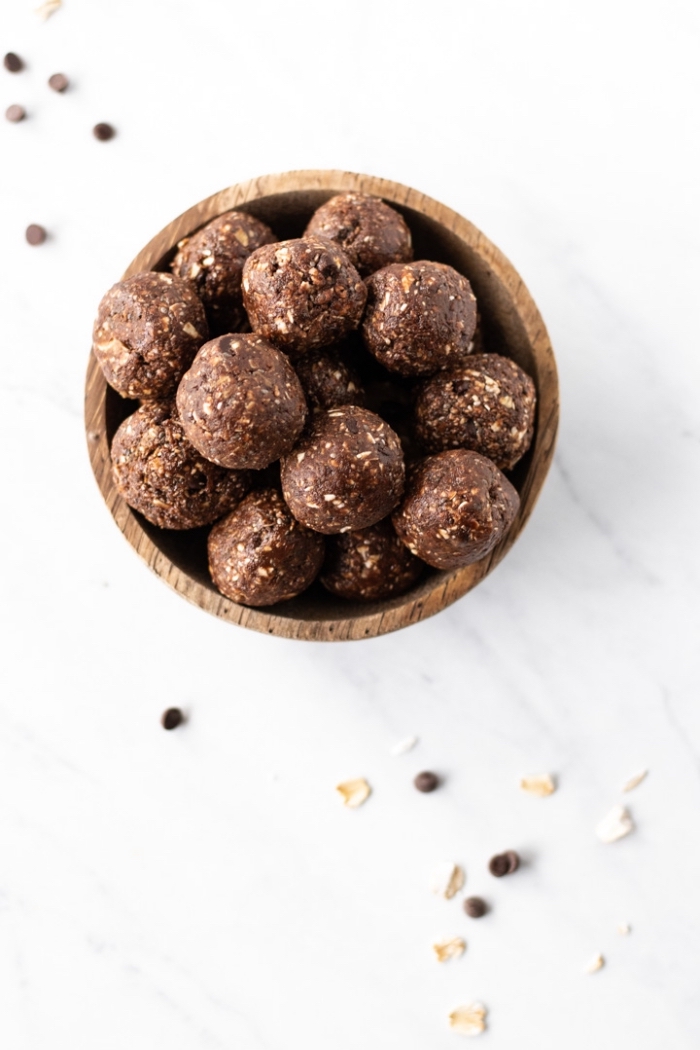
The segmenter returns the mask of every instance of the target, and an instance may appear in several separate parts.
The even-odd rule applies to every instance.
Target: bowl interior
[[[354,603],[333,597],[318,582],[297,598],[260,610],[246,609],[222,597],[211,582],[207,567],[206,542],[208,527],[180,532],[159,529],[122,503],[105,476],[97,478],[119,525],[153,568],[185,596],[218,615],[260,630],[300,637],[366,637],[402,626],[401,619],[412,622],[439,609],[472,587],[500,560],[523,526],[544,476],[535,484],[533,461],[538,449],[543,409],[548,410],[542,360],[522,315],[522,307],[497,266],[500,260],[514,273],[498,251],[464,220],[459,220],[474,233],[468,238],[434,215],[379,191],[405,218],[412,232],[416,258],[447,263],[469,278],[477,297],[487,349],[509,355],[534,379],[538,392],[538,415],[532,447],[508,476],[521,494],[521,511],[510,532],[486,560],[455,572],[440,572],[428,568],[412,590],[384,602]],[[282,190],[232,204],[222,193],[220,208],[212,197],[201,215],[194,208],[172,224],[139,255],[126,274],[142,269],[167,270],[176,250],[177,241],[231,207],[251,213],[269,225],[281,240],[300,236],[314,210],[334,194],[349,189],[340,178],[337,185]],[[118,425],[138,406],[136,402],[125,400],[103,382],[103,416],[97,427],[103,429],[108,449]],[[147,537],[156,553],[150,558],[134,539],[134,532]],[[530,506],[526,498],[532,488]]]

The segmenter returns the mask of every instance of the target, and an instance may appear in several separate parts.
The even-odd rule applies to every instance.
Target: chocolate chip
[[[25,236],[28,243],[33,246],[41,245],[46,240],[47,236],[46,230],[42,226],[35,224],[30,224],[25,231]]]
[[[433,792],[438,787],[440,782],[438,777],[434,772],[425,771],[418,774],[414,779],[414,784],[418,791],[425,793]]]
[[[463,906],[465,913],[472,918],[479,918],[485,915],[488,909],[486,903],[482,898],[476,897],[470,897],[464,900]]]
[[[100,141],[107,141],[113,138],[116,133],[114,127],[107,123],[98,123],[93,128],[93,135]]]
[[[26,110],[20,105],[14,104],[9,106],[5,112],[6,119],[11,122],[21,122],[26,116]]]
[[[21,58],[15,53],[10,52],[4,55],[3,63],[6,70],[13,73],[19,72],[24,68],[24,64]]]
[[[184,722],[184,716],[182,711],[178,708],[170,708],[165,711],[161,717],[161,725],[167,730],[172,730],[174,729]]]
[[[509,873],[513,873],[519,868],[520,864],[520,858],[516,851],[512,850],[508,850],[505,855],[508,859],[509,863]]]
[[[489,870],[491,874],[497,877],[501,877],[512,873],[516,871],[520,863],[520,859],[517,853],[513,850],[509,850],[502,854],[493,856],[489,863]]]
[[[53,90],[60,93],[65,92],[69,85],[69,79],[62,73],[56,73],[51,75],[48,81],[48,86]]]

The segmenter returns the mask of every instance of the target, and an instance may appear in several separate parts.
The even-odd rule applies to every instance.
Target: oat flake
[[[62,7],[62,0],[46,0],[34,11],[45,21],[54,13]]]
[[[465,879],[464,871],[460,866],[452,862],[444,862],[434,870],[432,880],[432,889],[434,893],[443,897],[448,900],[454,897],[459,890],[463,887]]]
[[[363,778],[358,778],[341,783],[336,786],[336,791],[341,795],[344,805],[350,808],[357,808],[367,800],[371,793],[371,788],[367,781]]]
[[[486,1009],[481,1004],[473,1003],[456,1008],[449,1016],[449,1025],[454,1032],[468,1036],[474,1036],[482,1033],[486,1027]]]
[[[556,789],[556,785],[553,778],[550,774],[538,774],[540,775],[527,776],[520,779],[520,788],[527,793],[540,798],[546,797],[552,794]]]
[[[590,960],[585,969],[586,974],[592,974],[600,970],[606,964],[602,954],[598,954]]]
[[[466,943],[462,937],[456,937],[435,943],[432,947],[438,962],[443,962],[460,957],[464,952],[466,948]]]

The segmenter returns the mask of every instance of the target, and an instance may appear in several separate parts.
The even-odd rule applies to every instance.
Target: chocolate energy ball
[[[239,331],[247,321],[242,299],[241,282],[243,266],[249,255],[261,246],[278,240],[266,224],[250,215],[234,210],[217,217],[192,236],[179,242],[178,251],[170,267],[180,277],[191,282],[205,306],[212,336]]]
[[[488,554],[510,528],[519,506],[519,496],[513,486],[491,461],[473,451],[458,449],[425,458],[413,471],[408,481],[405,499],[392,518],[397,534],[413,554],[437,569],[454,569],[473,563]]]
[[[223,467],[234,469],[263,469],[290,450],[301,432],[307,415],[305,399],[298,377],[286,358],[263,338],[249,334],[220,336],[202,346],[177,390],[177,409],[187,438],[206,458]]]
[[[406,375],[429,375],[448,368],[465,358],[469,351],[476,324],[476,300],[468,280],[451,267],[440,263],[420,261],[406,264],[393,264],[373,274],[367,279],[368,296],[362,331],[365,344],[370,351],[387,369]]]
[[[359,274],[343,252],[333,242],[313,236],[262,246],[253,252],[244,265],[242,282],[244,303],[252,329],[288,353],[299,354],[315,348],[326,347],[338,341],[359,325],[367,296],[366,288]]]
[[[313,411],[325,410],[347,404],[364,404],[364,391],[357,372],[348,365],[340,349],[335,347],[325,349],[311,350],[295,361],[295,368],[305,394],[309,408]]]
[[[317,209],[306,228],[305,236],[312,235],[324,237],[337,243],[361,275],[365,277],[389,264],[407,262],[414,258],[410,231],[402,216],[378,197],[359,193],[346,193],[334,197]]]
[[[178,277],[168,273],[144,272],[135,275],[114,285],[100,301],[93,331],[93,350],[108,383],[124,397],[138,399],[163,399],[173,395],[178,383],[200,347],[208,337],[208,328],[203,305],[190,285]]]
[[[226,470],[205,459],[186,439],[172,402],[150,402],[143,405],[120,425],[115,435],[111,450],[113,475],[117,489],[128,504],[157,526],[170,529],[189,529],[212,523],[232,509],[245,495],[251,486],[250,472]]]
[[[431,452],[438,452],[453,448],[466,448],[478,452],[492,460],[502,470],[510,470],[529,448],[534,430],[536,393],[533,381],[514,361],[496,354],[473,354],[461,365],[447,372],[437,374],[425,382],[417,397],[415,409],[416,435],[425,448]]]
[[[324,538],[295,520],[281,496],[274,488],[267,488],[249,493],[234,510],[212,528],[208,541],[209,568],[214,583],[223,594],[236,602],[253,606],[265,606],[289,599],[299,594],[311,584],[321,568],[324,555]]]
[[[326,557],[320,579],[325,588],[333,594],[351,600],[374,600],[385,599],[403,593],[418,579],[425,567],[398,538],[388,517],[369,528],[344,533],[330,537],[327,542]]]
[[[281,474],[283,494],[295,517],[308,526],[322,533],[330,534],[365,528],[387,516],[400,500],[404,485],[404,464],[399,437],[379,416],[359,406],[344,406],[316,415],[300,441],[288,455],[283,457]]]

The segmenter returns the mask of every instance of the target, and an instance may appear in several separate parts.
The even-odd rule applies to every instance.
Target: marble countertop
[[[1,46],[26,58],[24,74],[0,73],[0,107],[23,103],[29,119],[0,125],[3,460],[2,660],[0,664],[0,1044],[4,1050],[229,1050],[443,1050],[463,1044],[446,1022],[454,1007],[476,1000],[489,1009],[483,1045],[491,1050],[694,1050],[700,1043],[697,988],[700,729],[698,690],[700,452],[698,286],[697,8],[687,0],[670,0],[663,10],[619,0],[584,5],[451,2],[401,8],[388,3],[231,5],[224,0],[125,0],[118,4],[68,0],[44,25],[33,11],[40,0],[6,0],[0,13]],[[389,637],[359,643],[311,644],[264,637],[215,620],[177,597],[143,566],[114,526],[90,474],[82,422],[83,381],[95,304],[142,244],[179,212],[223,186],[266,172],[315,167],[364,171],[415,186],[470,218],[508,255],[527,283],[548,325],[561,374],[562,418],[556,459],[533,518],[508,558],[481,586],[440,615]],[[465,867],[465,893],[485,896],[492,910],[477,922],[429,890],[433,867],[448,859]],[[635,832],[612,846],[599,843],[593,829],[611,807],[624,801],[634,818]],[[333,787],[356,775],[368,778],[374,793],[361,810],[344,810]],[[509,847],[522,853],[521,871],[497,881],[486,870],[490,855]],[[519,790],[522,775],[555,773],[557,793],[540,801]],[[430,945],[452,935],[468,941],[463,957],[439,966]],[[421,796],[410,781],[421,768],[441,774],[441,790]],[[165,734],[158,718],[172,704],[188,712],[187,725]],[[39,249],[26,246],[23,229],[31,222],[44,224],[51,236]],[[89,134],[96,121],[113,122],[118,137],[100,144]],[[65,96],[49,92],[45,79],[60,70],[72,80]],[[415,749],[397,759],[389,749],[408,734],[420,737]],[[640,768],[650,775],[628,796],[620,788]],[[607,961],[599,973],[584,973],[597,952]]]

